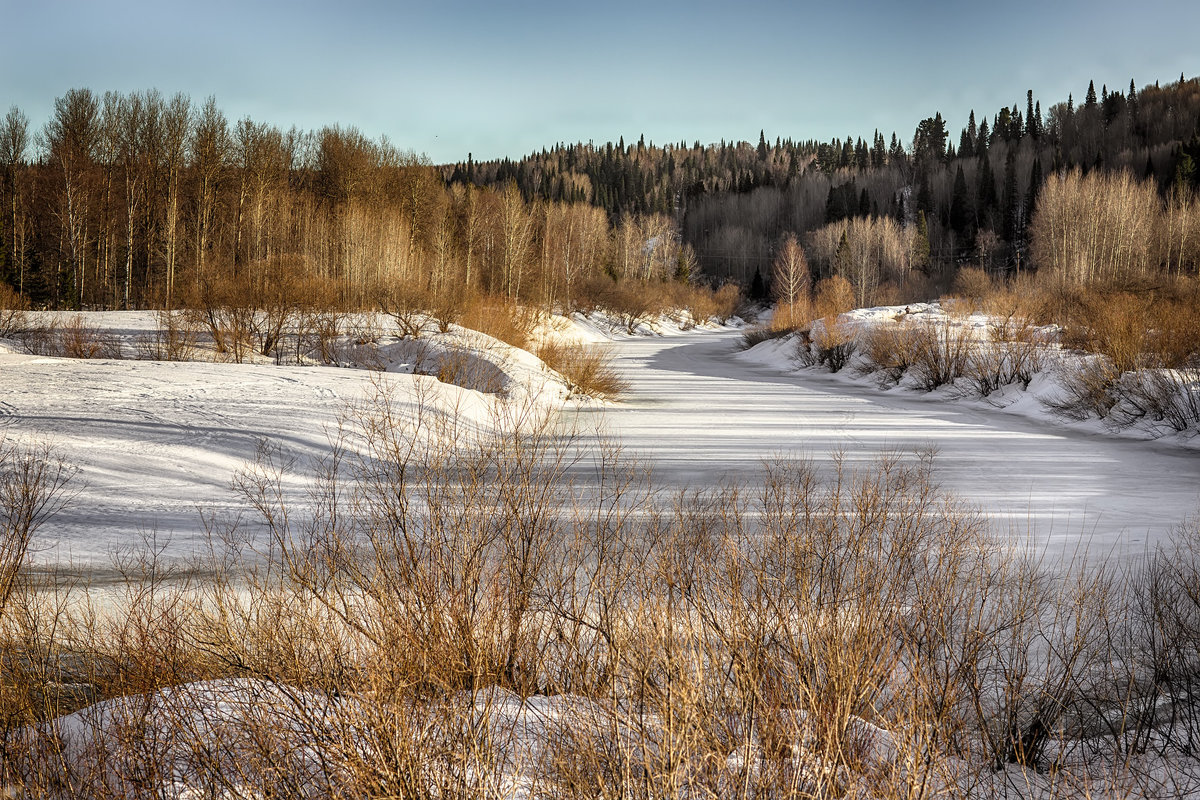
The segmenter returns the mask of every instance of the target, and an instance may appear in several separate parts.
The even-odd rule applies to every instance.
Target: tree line
[[[1163,202],[1176,202],[1200,188],[1198,121],[1200,117],[1200,80],[1181,77],[1178,82],[1119,91],[1089,84],[1081,104],[1070,97],[1043,110],[1041,100],[1027,90],[1023,110],[1017,102],[977,121],[974,110],[956,140],[940,112],[919,122],[907,147],[895,134],[816,141],[770,140],[761,132],[757,146],[742,142],[706,146],[624,144],[558,146],[517,161],[458,164],[443,170],[449,181],[488,185],[513,180],[527,198],[554,194],[561,180],[574,186],[573,197],[602,207],[612,220],[650,203],[659,211],[676,215],[683,241],[693,248],[700,270],[750,286],[757,272],[765,281],[788,233],[811,245],[818,229],[850,219],[891,219],[906,231],[918,253],[909,260],[925,274],[941,274],[968,263],[1001,275],[1033,268],[1029,229],[1041,187],[1050,176],[1071,172],[1129,173],[1153,184]]]
[[[658,280],[691,274],[690,261],[670,217],[648,211],[611,222],[600,208],[571,199],[526,199],[513,182],[495,188],[448,182],[428,160],[383,140],[370,140],[354,127],[329,126],[317,131],[285,130],[247,117],[231,123],[212,97],[198,104],[182,93],[168,98],[156,91],[100,94],[75,88],[56,100],[51,118],[39,130],[14,106],[0,123],[0,277],[32,304],[64,308],[174,306],[213,280],[244,281],[288,263],[291,269],[331,282],[346,305],[371,304],[396,287],[430,294],[479,292],[539,303],[568,305],[589,281],[623,279]]]
[[[977,122],[973,111],[956,140],[941,113],[920,121],[907,147],[893,134],[818,142],[776,138],[711,145],[651,142],[559,145],[515,161],[466,162],[440,167],[383,139],[371,141],[354,127],[328,126],[317,131],[286,130],[249,118],[230,121],[211,97],[198,104],[186,96],[72,90],[56,100],[51,118],[39,130],[14,106],[0,123],[0,277],[33,304],[60,307],[131,307],[182,303],[205,282],[224,277],[240,280],[285,258],[296,269],[331,282],[345,304],[368,304],[395,286],[430,294],[468,290],[541,303],[568,305],[595,280],[707,277],[765,290],[784,240],[790,233],[806,249],[816,278],[845,272],[863,302],[890,297],[913,276],[936,280],[969,263],[999,276],[1037,268],[1048,249],[1033,243],[1033,222],[1040,194],[1051,178],[1123,173],[1146,183],[1161,204],[1150,227],[1178,245],[1153,250],[1143,268],[1196,271],[1191,237],[1200,178],[1200,79],[1115,91],[1090,85],[1080,105],[1072,97],[1044,111],[1030,90],[1022,111],[1017,103]]]

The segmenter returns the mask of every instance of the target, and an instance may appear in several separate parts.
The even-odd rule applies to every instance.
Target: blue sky
[[[896,132],[907,143],[918,121],[940,110],[956,134],[971,108],[990,117],[1002,105],[1023,104],[1030,87],[1045,109],[1071,92],[1080,99],[1090,79],[1117,89],[1200,74],[1200,1],[1143,0],[1138,5],[1114,0],[1011,0],[989,4],[937,1],[820,3],[749,0],[745,2],[488,2],[464,0],[420,4],[374,0],[267,2],[221,0],[109,2],[74,0],[0,0],[8,31],[0,31],[0,111],[17,104],[40,128],[57,98],[72,87],[126,91],[156,87],[166,95],[183,90],[197,102],[212,94],[231,121],[247,115],[283,127],[318,128],[327,124],[351,125],[442,162],[521,155],[556,142],[628,140],[680,141],[757,140],[758,132],[800,139]]]

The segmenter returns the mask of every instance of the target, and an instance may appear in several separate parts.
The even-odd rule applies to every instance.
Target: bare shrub
[[[855,297],[853,288],[848,280],[839,275],[820,280],[816,287],[814,297],[814,312],[817,318],[835,317],[855,308]]]
[[[156,312],[157,327],[150,337],[139,340],[138,346],[142,357],[152,360],[165,361],[183,361],[190,360],[195,356],[198,337],[198,333],[194,327],[195,317],[189,312],[169,309]]]
[[[860,347],[864,357],[863,372],[878,373],[879,383],[884,386],[897,384],[921,357],[921,351],[927,346],[928,332],[924,326],[905,323],[873,325],[860,335]]]
[[[669,300],[661,284],[628,280],[616,281],[599,278],[589,284],[587,291],[594,300],[596,305],[617,316],[626,332],[633,335],[641,325],[669,309]],[[697,307],[696,312],[697,319],[709,309]]]
[[[615,399],[628,389],[628,385],[613,366],[611,353],[603,348],[573,343],[546,342],[539,347],[537,354],[545,363],[565,378],[573,392],[593,397]]]
[[[431,298],[428,293],[408,284],[397,284],[389,287],[379,298],[379,305],[384,314],[391,318],[395,324],[402,339],[419,339],[430,319]]]
[[[980,304],[993,292],[993,284],[991,278],[984,270],[974,267],[961,267],[955,277],[952,289],[955,295],[969,301],[974,307]]]
[[[801,361],[811,364],[823,364],[832,372],[838,372],[848,364],[856,351],[858,346],[854,331],[850,325],[835,318],[826,317],[821,323],[814,325],[810,333],[811,343],[802,340],[800,344]],[[810,353],[810,360],[806,361],[805,353]]]
[[[995,321],[989,327],[988,341],[976,343],[971,353],[966,376],[974,393],[981,397],[986,397],[1006,386],[1015,384],[1026,390],[1036,374],[1044,368],[1046,360],[1046,344],[1035,328],[1023,320],[1009,318]]]
[[[30,316],[30,324],[18,334],[18,339],[24,352],[33,355],[56,356],[61,355],[61,344],[59,334],[59,321],[53,316],[48,314],[36,317]]]
[[[76,471],[47,446],[18,444],[0,439],[0,619],[17,585],[36,531],[63,508],[69,499],[66,487]]]
[[[972,339],[968,329],[948,322],[926,325],[922,333],[918,334],[920,346],[915,348],[916,357],[911,369],[916,386],[926,391],[931,391],[941,386],[951,383],[967,374],[971,358]]]
[[[453,342],[436,351],[427,364],[416,368],[416,373],[432,375],[439,381],[490,394],[504,394],[508,389],[509,381],[503,368],[494,362],[504,360],[501,353],[483,351],[477,347]]]
[[[1063,418],[1079,421],[1094,416],[1104,419],[1119,401],[1119,394],[1116,390],[1120,375],[1107,358],[1099,356],[1082,359],[1075,368],[1062,363],[1057,371],[1063,391],[1060,397],[1042,399],[1048,408]]]
[[[1171,430],[1181,432],[1200,428],[1200,368],[1186,368],[1178,370],[1152,369],[1140,370],[1126,374],[1111,388],[1117,399],[1110,408],[1107,417],[1119,425],[1130,425],[1141,420],[1161,423]]]
[[[447,333],[452,325],[460,322],[465,311],[466,303],[466,298],[462,292],[458,292],[447,289],[434,294],[429,304],[429,312],[440,333]]]
[[[484,333],[519,349],[529,350],[533,332],[543,319],[543,312],[530,306],[520,305],[511,299],[499,297],[477,296],[469,301],[461,316],[461,323],[463,327]]]
[[[0,339],[16,339],[29,328],[32,323],[28,310],[28,304],[22,296],[16,292],[6,283],[0,280]]]
[[[110,333],[98,327],[88,324],[82,314],[76,314],[58,329],[59,353],[67,358],[94,359],[118,359],[122,357],[123,349],[119,340]]]

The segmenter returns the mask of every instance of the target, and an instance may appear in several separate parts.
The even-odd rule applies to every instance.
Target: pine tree
[[[1038,134],[1034,105],[1032,88],[1027,91],[1027,107],[1025,121],[1025,135],[1033,138],[1037,138]]]
[[[760,161],[766,161],[769,152],[765,138],[765,134],[764,130],[760,129],[760,139],[757,148],[758,157]]]
[[[1089,81],[1089,85],[1085,101],[1085,108],[1094,108],[1097,103],[1097,99],[1093,81]]]

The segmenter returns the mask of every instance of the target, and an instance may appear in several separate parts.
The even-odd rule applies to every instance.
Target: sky
[[[641,135],[656,143],[758,139],[760,129],[770,138],[827,139],[897,133],[906,144],[919,121],[940,111],[955,135],[972,109],[990,118],[1001,106],[1024,105],[1028,88],[1046,111],[1070,93],[1081,100],[1090,81],[1124,91],[1132,78],[1138,87],[1200,74],[1200,1],[1142,0],[1135,6],[1125,0],[955,0],[861,0],[855,3],[746,0],[739,2],[590,2],[447,0],[419,3],[366,0],[263,2],[259,0],[0,0],[0,113],[15,104],[39,130],[52,113],[54,100],[73,88],[124,92],[156,88],[168,97],[182,91],[198,103],[211,94],[231,121],[247,116],[282,127],[350,126],[441,163],[521,156],[561,142],[636,140]]]

